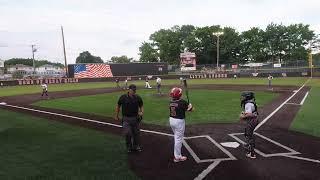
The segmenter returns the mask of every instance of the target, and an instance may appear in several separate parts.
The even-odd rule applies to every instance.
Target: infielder
[[[161,78],[159,77],[158,76],[156,80],[157,88],[157,92],[160,96],[161,94]]]
[[[152,88],[149,83],[149,81],[148,77],[146,77],[145,82],[145,88]]]
[[[255,151],[254,152],[255,144],[254,130],[258,123],[258,115],[257,106],[255,101],[255,97],[253,92],[242,92],[241,97],[241,106],[243,110],[240,116],[240,120],[246,121],[245,133],[246,143],[244,147],[245,147],[246,152],[246,156],[253,159],[256,158]]]
[[[273,78],[274,77],[269,74],[268,77],[268,84],[269,88],[271,88],[272,82],[271,82]]]
[[[128,89],[128,79],[125,79],[124,84],[124,89]]]
[[[42,96],[41,94],[42,98],[44,94],[47,96],[48,96],[47,91],[48,93],[48,87],[47,83],[44,83],[41,85],[42,89]]]
[[[192,105],[187,103],[188,102],[182,99],[181,100],[182,93],[182,89],[177,87],[176,87],[171,90],[170,95],[172,99],[171,100],[169,106],[170,111],[170,115],[169,122],[171,127],[174,134],[174,156],[173,161],[175,162],[179,162],[187,160],[187,156],[182,156],[181,151],[182,143],[184,135],[185,127],[185,112],[188,111],[192,111]]]

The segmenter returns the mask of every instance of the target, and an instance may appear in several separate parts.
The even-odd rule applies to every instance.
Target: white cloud
[[[198,26],[216,25],[229,26],[241,31],[258,26],[264,28],[271,22],[287,24],[298,23],[310,24],[312,29],[320,33],[319,11],[320,3],[316,0],[234,0],[219,1],[215,0],[204,0],[200,1],[192,0],[138,0],[134,1],[126,0],[119,1],[113,0],[108,1],[98,0],[67,0],[46,1],[36,0],[23,1],[13,0],[0,0],[0,58],[5,59],[16,57],[30,57],[31,52],[30,45],[35,44],[40,48],[36,54],[36,58],[63,62],[63,56],[60,27],[64,26],[68,62],[73,63],[80,52],[87,50],[93,54],[107,60],[114,56],[126,55],[130,57],[138,58],[138,49],[140,44],[148,39],[150,34],[161,28],[169,28],[174,25],[191,24]]]

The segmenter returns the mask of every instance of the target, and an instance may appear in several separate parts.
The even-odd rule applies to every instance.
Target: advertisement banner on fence
[[[232,65],[232,69],[237,69],[238,67],[238,65],[236,64],[234,65]]]
[[[274,67],[277,68],[281,68],[281,64],[280,63],[278,64],[274,64]]]

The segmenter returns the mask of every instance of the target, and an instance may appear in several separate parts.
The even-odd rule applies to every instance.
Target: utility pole
[[[38,51],[37,50],[35,47],[34,49],[35,45],[31,45],[32,49],[32,53],[33,65],[33,76],[35,76],[35,65],[34,52]]]
[[[309,62],[310,74],[311,79],[313,76],[313,66],[312,57],[312,53],[310,50],[309,55],[309,60],[308,58]]]
[[[64,55],[65,65],[65,69],[66,77],[68,77],[68,69],[67,64],[66,53],[65,46],[64,33],[62,25],[61,28],[62,35],[63,45],[63,49]]]

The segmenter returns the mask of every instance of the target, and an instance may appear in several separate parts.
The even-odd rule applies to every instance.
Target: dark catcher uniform
[[[256,126],[257,126],[259,122],[258,119],[258,115],[257,106],[255,102],[255,100],[254,93],[250,92],[245,92],[243,93],[242,94],[242,100],[241,105],[243,108],[243,112],[249,114],[251,114],[251,116],[244,119],[246,121],[246,125],[244,134],[246,139],[246,145],[244,146],[246,151],[246,155],[251,158],[256,158],[254,150],[255,148],[255,141],[254,130]]]
[[[123,119],[122,120],[123,125],[123,129],[126,140],[126,145],[129,153],[133,150],[141,151],[140,142],[140,130],[139,126],[141,118],[140,118],[138,114],[139,110],[143,105],[143,102],[140,96],[135,94],[131,96],[130,97],[129,93],[121,96],[118,101],[118,106],[121,106]]]

